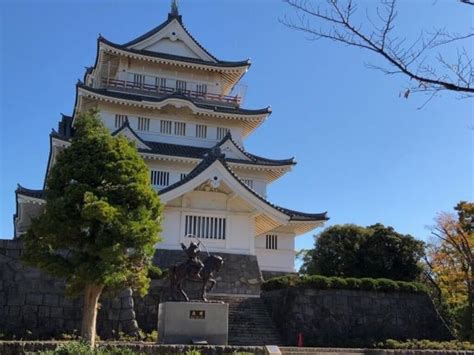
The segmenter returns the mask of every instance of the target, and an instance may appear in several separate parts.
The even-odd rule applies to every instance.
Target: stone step
[[[278,345],[282,344],[278,331],[269,315],[263,302],[260,298],[252,297],[218,296],[210,296],[209,299],[223,301],[229,304],[229,337],[228,341],[230,345]]]

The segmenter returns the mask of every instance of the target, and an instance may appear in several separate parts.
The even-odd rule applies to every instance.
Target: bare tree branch
[[[284,0],[289,6],[295,10],[296,18],[285,17],[279,21],[291,29],[303,32],[310,35],[312,40],[327,39],[353,47],[364,49],[377,54],[383,58],[388,66],[369,65],[369,67],[379,70],[386,74],[404,74],[414,82],[405,92],[403,96],[407,97],[414,92],[427,92],[432,94],[423,106],[441,91],[454,91],[470,97],[474,94],[474,76],[472,68],[472,59],[465,49],[458,50],[457,60],[453,63],[449,62],[441,53],[430,57],[436,62],[436,66],[427,64],[430,50],[465,40],[469,40],[474,37],[474,32],[462,35],[441,30],[436,31],[428,35],[421,33],[411,45],[406,45],[407,39],[396,37],[393,33],[397,16],[396,5],[396,0],[380,0],[380,6],[376,7],[374,17],[371,17],[367,8],[365,17],[371,27],[368,31],[360,25],[356,24],[357,6],[352,0],[326,0],[324,4],[315,6],[311,0]],[[459,0],[465,3],[474,5],[474,0]]]

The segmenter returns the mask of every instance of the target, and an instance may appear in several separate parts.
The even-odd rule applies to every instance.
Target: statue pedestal
[[[228,304],[224,303],[209,303],[194,301],[189,302],[165,302],[159,304],[158,327],[158,342],[166,344],[190,344],[194,342],[205,341],[209,344],[216,345],[227,345],[228,339]]]

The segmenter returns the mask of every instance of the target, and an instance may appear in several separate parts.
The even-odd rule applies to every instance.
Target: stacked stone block
[[[0,332],[7,336],[14,335],[18,338],[24,337],[45,338],[59,337],[63,334],[77,334],[81,327],[82,309],[83,302],[81,297],[70,298],[65,295],[65,280],[54,278],[34,268],[25,266],[20,259],[22,247],[21,240],[0,240]],[[121,332],[132,335],[136,333],[138,329],[135,319],[133,300],[131,290],[125,290],[117,295],[105,296],[99,313],[97,326],[99,335],[104,338],[110,337]]]
[[[267,305],[272,317],[279,328],[284,341],[289,345],[296,345],[298,334],[302,333],[306,346],[365,346],[377,341],[388,339],[416,339],[449,340],[453,339],[451,332],[437,312],[429,296],[424,293],[387,292],[343,290],[324,290],[292,288],[263,292],[261,297]]]

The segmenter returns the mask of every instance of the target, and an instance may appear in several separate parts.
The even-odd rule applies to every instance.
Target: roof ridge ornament
[[[168,18],[169,20],[174,18],[178,20],[181,24],[181,15],[179,15],[179,11],[178,0],[171,0],[171,6],[169,15],[168,13]]]
[[[178,16],[179,14],[178,5],[178,1],[176,0],[172,0],[171,3],[171,9],[170,13],[175,16]]]

